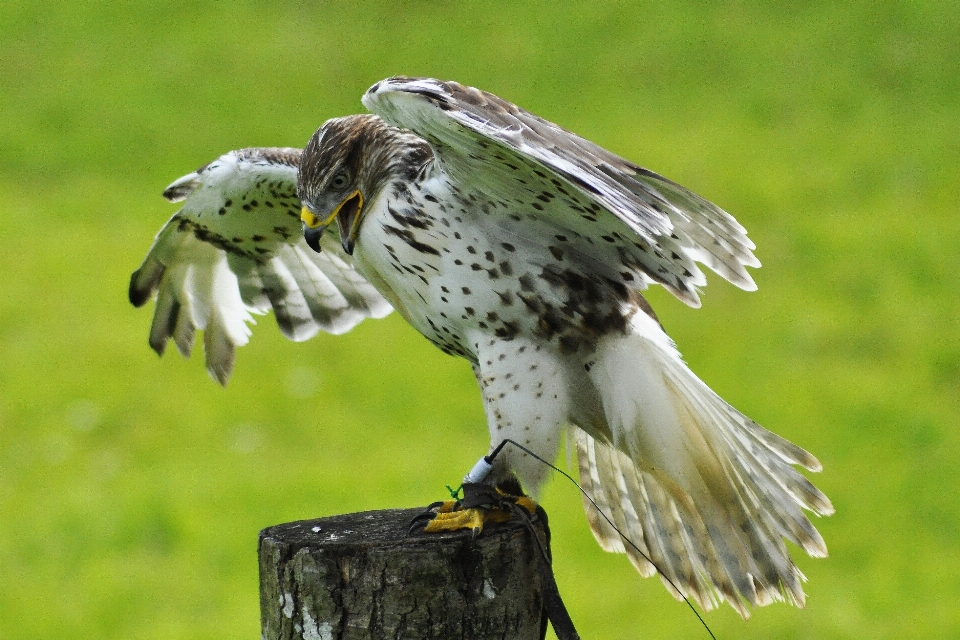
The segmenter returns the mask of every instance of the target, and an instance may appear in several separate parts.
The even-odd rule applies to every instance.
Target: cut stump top
[[[260,533],[260,571],[262,627],[264,640],[377,640],[384,638],[487,640],[495,638],[540,639],[544,631],[537,548],[524,524],[514,520],[487,528],[474,540],[470,530],[426,534],[419,530],[407,536],[411,521],[423,508],[361,512],[271,526]]]

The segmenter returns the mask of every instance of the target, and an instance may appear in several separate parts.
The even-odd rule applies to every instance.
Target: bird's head
[[[305,240],[310,247],[319,252],[319,241],[325,229],[336,220],[342,246],[348,254],[352,255],[365,210],[365,203],[372,203],[391,178],[406,177],[420,169],[430,153],[426,143],[410,133],[388,125],[375,115],[356,115],[329,120],[320,127],[307,144],[300,160],[298,180],[298,195],[303,206],[301,213]]]

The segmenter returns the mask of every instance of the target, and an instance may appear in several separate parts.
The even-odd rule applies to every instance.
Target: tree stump
[[[422,508],[365,512],[283,524],[262,530],[259,541],[262,640],[304,640],[459,639],[463,640],[542,639],[546,628],[537,561],[540,553],[528,530],[517,520],[488,527],[474,540],[470,531],[425,534],[419,531],[407,535],[409,524]],[[543,540],[542,524],[535,523]]]

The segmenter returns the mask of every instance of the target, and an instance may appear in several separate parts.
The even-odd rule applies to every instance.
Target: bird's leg
[[[476,336],[478,363],[473,367],[483,396],[493,449],[474,466],[464,479],[465,492],[472,483],[487,489],[475,494],[477,503],[473,504],[466,498],[436,505],[422,517],[432,519],[426,531],[451,530],[469,528],[478,533],[485,522],[508,520],[514,504],[519,504],[532,514],[536,509],[535,503],[525,496],[514,472],[534,491],[542,484],[547,468],[523,451],[524,446],[534,447],[538,456],[552,459],[556,456],[563,427],[570,414],[570,402],[564,370],[565,362],[558,354],[551,352],[538,342],[518,336],[509,340],[488,339],[484,336]]]

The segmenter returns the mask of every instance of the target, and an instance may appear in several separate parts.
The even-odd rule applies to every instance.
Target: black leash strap
[[[517,503],[518,496],[506,495],[498,492],[489,485],[478,483],[464,483],[463,488],[464,497],[462,501],[463,508],[495,508],[510,512],[523,523],[538,547],[538,565],[540,577],[543,608],[559,640],[581,640],[560,595],[552,568],[552,560],[548,550],[550,535],[546,512],[538,505],[535,514],[531,514],[527,509]],[[542,536],[534,525],[534,517],[543,523]],[[543,634],[547,630],[544,624]]]

